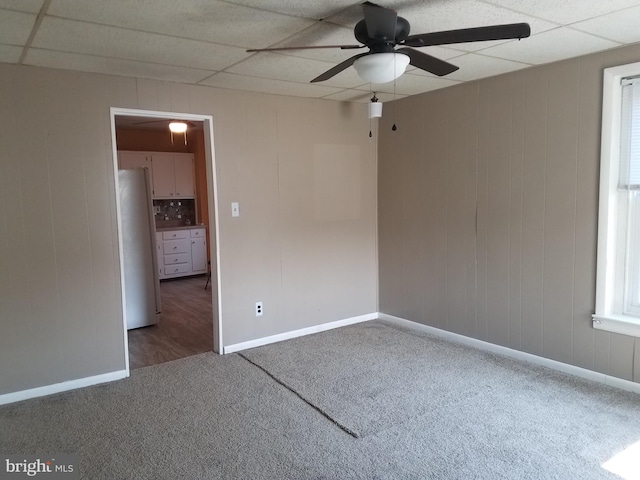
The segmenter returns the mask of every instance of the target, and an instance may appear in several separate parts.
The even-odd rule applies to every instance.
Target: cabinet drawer
[[[193,238],[198,237],[205,237],[206,235],[205,229],[193,229],[191,230],[190,230],[192,239]]]
[[[163,255],[185,253],[189,252],[191,245],[190,240],[186,239],[181,239],[179,240],[165,240],[163,243]]]
[[[166,265],[165,268],[165,276],[169,276],[187,273],[191,272],[190,271],[190,266],[187,264],[181,264],[177,265]]]
[[[168,231],[162,232],[162,235],[164,240],[180,239],[185,239],[189,237],[189,231],[187,230],[178,230],[174,231]]]
[[[180,253],[182,254],[168,255],[164,255],[164,265],[168,265],[188,263],[189,259],[189,257],[188,253]]]

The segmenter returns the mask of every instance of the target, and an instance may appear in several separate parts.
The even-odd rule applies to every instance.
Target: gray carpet
[[[604,461],[640,440],[640,396],[431,338],[425,334],[391,327],[381,322],[370,322],[242,352],[256,366],[238,355],[219,356],[206,354],[133,371],[130,379],[0,407],[0,453],[72,453],[79,456],[82,479],[404,479],[531,478],[620,479],[600,466]],[[338,427],[331,419],[358,434],[358,439]]]
[[[482,352],[429,337],[429,341],[419,334],[390,327],[381,322],[376,321],[294,339],[289,341],[245,351],[239,354],[263,369],[357,437],[368,435],[428,414],[444,414],[458,404],[490,392],[495,386],[506,387],[517,382],[530,388],[538,373],[525,365],[493,361]]]

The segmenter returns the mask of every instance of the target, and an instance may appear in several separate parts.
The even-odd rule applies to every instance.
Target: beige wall
[[[376,146],[366,135],[368,122],[359,108],[334,102],[264,95],[154,81],[0,64],[0,246],[0,394],[124,369],[124,357],[109,106],[207,114],[214,117],[214,144],[219,182],[223,325],[224,341],[227,345],[372,312],[377,310],[376,213]],[[241,217],[231,219],[230,202],[240,202]],[[254,302],[264,301],[264,317],[254,317]]]
[[[385,116],[381,125],[379,156],[379,293],[382,312],[636,382],[640,381],[640,339],[593,330],[590,316],[594,311],[601,102],[603,67],[640,61],[640,47],[629,47],[479,81],[397,101],[397,132],[391,132],[392,117]]]

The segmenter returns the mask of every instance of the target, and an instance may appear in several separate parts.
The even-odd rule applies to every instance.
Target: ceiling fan
[[[369,48],[368,52],[355,55],[328,70],[311,81],[313,83],[327,80],[353,65],[361,78],[367,82],[378,83],[386,83],[394,80],[403,74],[408,64],[438,76],[443,76],[458,70],[457,66],[412,48],[482,41],[527,38],[530,34],[530,26],[526,23],[519,23],[462,29],[410,35],[410,24],[405,18],[398,16],[396,11],[367,1],[362,4],[364,18],[355,25],[354,34],[360,45],[338,45],[316,46],[278,47],[246,50],[248,52],[281,51],[288,50],[329,48],[352,49]]]

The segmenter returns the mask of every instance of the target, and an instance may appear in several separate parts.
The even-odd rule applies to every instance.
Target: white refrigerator
[[[161,307],[160,289],[155,241],[155,220],[153,210],[151,181],[148,167],[118,170],[123,248],[125,301],[127,330],[157,324]]]

